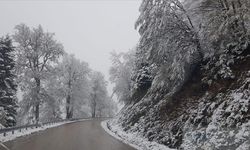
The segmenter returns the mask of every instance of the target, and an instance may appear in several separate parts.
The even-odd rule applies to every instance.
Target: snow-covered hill
[[[196,150],[221,150],[250,149],[250,102],[250,29],[250,2],[241,0],[184,0],[143,0],[140,9],[140,15],[136,23],[141,37],[134,54],[136,59],[126,59],[130,64],[134,64],[130,75],[122,73],[117,69],[111,73],[115,75],[114,82],[118,90],[117,95],[125,95],[125,99],[119,99],[126,104],[117,117],[108,123],[111,129],[118,126],[125,132],[143,137],[150,141],[154,141],[167,146],[171,148]],[[118,89],[122,78],[130,86],[126,86],[128,90]],[[130,83],[126,80],[130,78]]]
[[[219,68],[213,64],[220,60],[217,59],[207,62],[200,67],[202,69],[197,69],[190,80],[186,82],[178,92],[174,93],[161,93],[161,91],[157,91],[153,93],[149,90],[145,96],[137,103],[132,103],[124,107],[116,119],[108,122],[111,129],[118,126],[128,133],[134,134],[140,137],[145,137],[150,141],[155,141],[170,147],[170,148],[195,149],[213,149],[238,150],[250,148],[250,63],[250,55],[246,56],[239,56],[235,57],[235,61],[231,67],[235,78],[228,78],[224,79],[220,78],[214,79],[218,74],[212,71]],[[245,51],[249,52],[249,48]]]

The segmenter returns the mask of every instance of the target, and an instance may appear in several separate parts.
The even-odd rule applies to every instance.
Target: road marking
[[[11,150],[9,148],[4,145],[4,144],[0,142],[0,145],[7,150]]]

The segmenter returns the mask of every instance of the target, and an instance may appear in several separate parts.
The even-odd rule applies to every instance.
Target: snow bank
[[[32,133],[41,131],[46,130],[46,129],[55,127],[69,123],[78,122],[76,121],[68,121],[66,122],[61,122],[53,124],[51,124],[43,126],[37,128],[33,127],[35,128],[28,128],[28,130],[24,129],[21,130],[21,133],[19,130],[15,130],[15,132],[13,135],[12,132],[7,132],[5,137],[4,135],[3,137],[3,134],[0,134],[0,142],[3,142],[1,143],[13,140],[19,137],[20,137],[32,134]],[[83,120],[77,120],[80,121],[85,121]]]
[[[175,149],[171,149],[163,145],[159,144],[155,142],[151,142],[149,141],[145,138],[138,136],[138,134],[134,133],[126,133],[122,128],[117,125],[112,124],[112,127],[111,127],[108,122],[111,120],[108,120],[101,122],[101,126],[102,126],[104,130],[112,136],[126,144],[127,144],[136,149],[141,150],[173,150]]]

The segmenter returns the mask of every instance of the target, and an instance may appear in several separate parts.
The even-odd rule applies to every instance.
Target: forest
[[[15,26],[15,33],[12,35],[6,35],[0,39],[0,67],[1,71],[0,76],[0,122],[1,126],[6,127],[36,123],[45,122],[62,119],[97,117],[109,117],[114,115],[115,105],[107,93],[107,82],[101,72],[95,71],[90,68],[87,62],[81,61],[72,54],[67,54],[64,50],[63,45],[55,39],[55,35],[56,34],[44,31],[41,25],[35,28],[31,28],[23,23]]]

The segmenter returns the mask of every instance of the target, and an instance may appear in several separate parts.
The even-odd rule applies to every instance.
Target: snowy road
[[[100,124],[102,120],[87,120],[89,121],[84,121],[67,124],[57,127],[48,129],[44,131],[40,132],[24,137],[19,138],[13,141],[8,142],[4,143],[10,150],[134,150],[134,149],[112,137],[107,133],[103,130]],[[4,150],[4,148],[0,148],[0,150]]]

